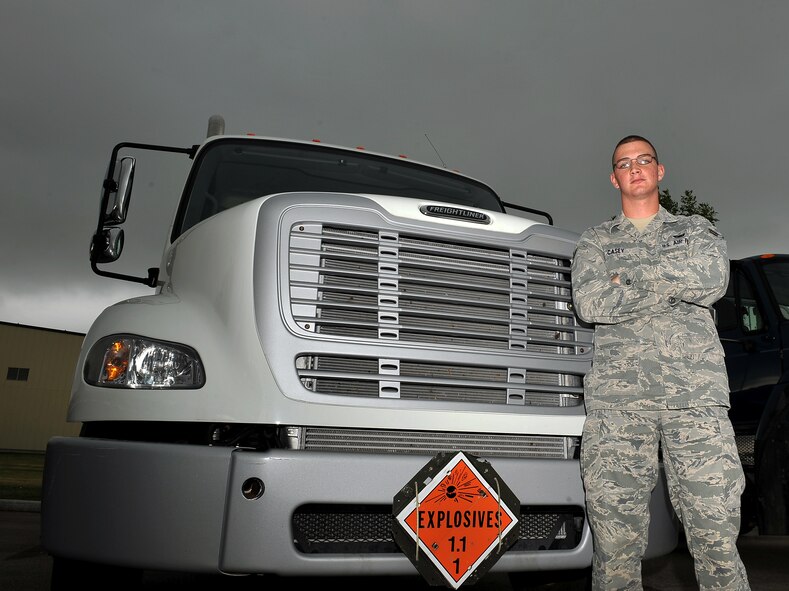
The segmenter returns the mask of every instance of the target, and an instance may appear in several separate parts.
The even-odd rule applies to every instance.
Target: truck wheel
[[[50,591],[69,591],[76,590],[83,591],[98,590],[129,591],[142,588],[143,570],[99,564],[54,556],[51,574]]]

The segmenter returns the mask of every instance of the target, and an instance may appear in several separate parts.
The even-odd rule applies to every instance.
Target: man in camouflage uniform
[[[594,546],[592,579],[594,590],[641,589],[641,561],[645,550],[649,518],[648,503],[659,473],[659,445],[662,453],[671,501],[684,529],[700,589],[749,590],[749,583],[736,546],[740,519],[740,497],[744,487],[744,477],[728,415],[728,382],[722,349],[709,307],[725,293],[730,273],[725,240],[709,221],[700,216],[674,216],[659,205],[659,182],[665,173],[653,145],[641,136],[629,136],[618,142],[613,155],[612,185],[621,192],[622,212],[615,218],[584,231],[578,242],[572,265],[573,302],[578,317],[595,325],[595,349],[592,367],[585,379],[586,418],[582,438],[581,463]]]

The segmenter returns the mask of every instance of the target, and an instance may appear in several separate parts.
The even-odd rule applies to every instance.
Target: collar
[[[678,221],[678,217],[672,214],[661,205],[660,205],[657,213],[650,224],[657,223],[661,224],[666,223],[674,223]],[[622,231],[628,227],[632,227],[632,223],[627,218],[622,211],[611,221],[611,231]]]

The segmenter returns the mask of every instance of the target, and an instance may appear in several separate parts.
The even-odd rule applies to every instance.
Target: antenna
[[[434,146],[427,133],[424,134],[430,144],[433,148],[442,164],[446,169],[446,165],[435,146]]]

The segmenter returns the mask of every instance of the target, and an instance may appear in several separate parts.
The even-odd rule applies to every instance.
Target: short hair
[[[616,151],[621,145],[637,141],[642,141],[649,144],[652,150],[655,157],[657,163],[659,164],[659,160],[658,156],[657,151],[651,141],[639,135],[628,135],[621,139],[616,145],[612,154],[612,167],[615,168],[614,156]]]

